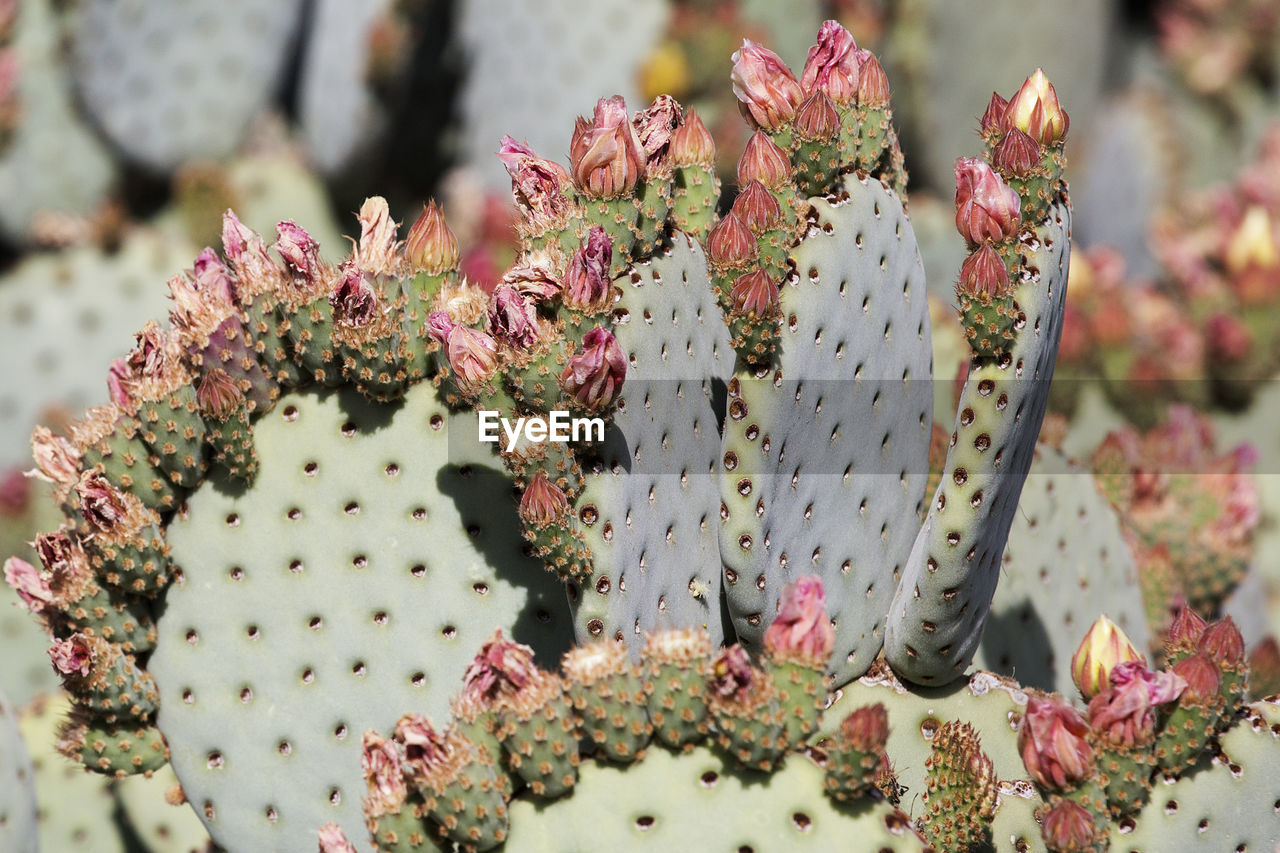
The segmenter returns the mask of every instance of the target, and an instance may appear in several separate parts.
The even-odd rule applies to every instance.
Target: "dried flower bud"
[[[363,268],[350,261],[344,261],[340,268],[338,278],[328,298],[336,322],[354,328],[363,328],[373,322],[379,315],[378,295],[365,276]]]
[[[868,50],[858,49],[857,54],[859,65],[858,93],[857,98],[859,105],[873,109],[882,109],[889,106],[891,95],[889,81],[886,73],[878,58]]]
[[[21,606],[30,613],[39,613],[52,598],[48,580],[36,568],[26,561],[16,556],[7,559],[3,565],[4,580],[17,594],[21,600]]]
[[[80,501],[81,514],[90,525],[100,531],[110,531],[128,516],[128,506],[122,493],[101,474],[91,472],[84,475],[77,484],[76,488]]]
[[[539,231],[560,225],[572,209],[572,204],[565,192],[572,182],[568,171],[558,163],[538,157],[527,145],[516,141],[511,136],[504,136],[498,155],[511,177],[513,198],[529,220]]]
[[[320,263],[318,255],[319,246],[305,230],[289,219],[277,223],[277,240],[273,247],[296,278],[309,281],[320,273]]]
[[[201,413],[220,421],[225,421],[234,415],[244,402],[244,394],[227,373],[218,367],[204,374],[196,391],[196,404]]]
[[[835,20],[827,20],[820,27],[815,45],[809,48],[800,84],[806,93],[823,92],[837,105],[844,108],[854,102],[858,94],[859,68],[857,54],[858,48],[852,35]]]
[[[1003,122],[1006,129],[1015,127],[1025,132],[1038,142],[1046,146],[1054,146],[1063,140],[1069,128],[1069,117],[1059,103],[1055,89],[1041,68],[1037,68],[1009,102]]]
[[[563,520],[570,507],[565,493],[547,478],[545,472],[538,470],[522,494],[519,506],[520,517],[528,525],[540,529]]]
[[[525,265],[511,268],[502,277],[503,282],[512,287],[525,296],[537,302],[545,302],[554,299],[561,294],[563,285],[560,279],[556,276],[549,263],[530,263]]]
[[[536,342],[538,335],[535,309],[532,303],[513,288],[508,286],[501,286],[495,290],[489,314],[490,329],[495,337],[507,341],[512,347],[529,348]]]
[[[670,142],[670,160],[673,166],[685,166],[698,165],[710,167],[715,166],[716,152],[714,138],[694,110],[690,108],[685,113],[683,122],[673,131]]]
[[[647,158],[640,140],[629,118],[624,100],[620,95],[598,101],[591,123],[580,117],[570,144],[570,169],[576,188],[589,197],[607,199],[630,193],[645,175]]]
[[[365,731],[362,742],[361,764],[368,791],[365,801],[366,809],[376,814],[396,813],[407,798],[408,791],[401,764],[399,751],[394,743],[383,738],[375,731]]]
[[[134,395],[136,391],[137,381],[126,359],[122,357],[113,360],[108,369],[106,383],[110,401],[123,409],[132,411],[135,406]]]
[[[1186,682],[1186,687],[1179,700],[1192,704],[1201,705],[1206,704],[1217,696],[1220,690],[1222,677],[1220,669],[1206,653],[1198,653],[1180,660],[1172,666],[1171,671]]]
[[[1103,614],[1093,624],[1079,645],[1072,659],[1072,677],[1086,702],[1110,686],[1110,673],[1118,664],[1128,662],[1145,662],[1145,658],[1134,646],[1123,630]]]
[[[992,152],[992,164],[1001,174],[1017,177],[1026,177],[1040,165],[1040,147],[1031,136],[1019,129],[1014,128],[1005,133]]]
[[[818,91],[807,97],[797,108],[793,122],[793,130],[796,137],[803,141],[826,142],[834,139],[840,130],[840,118],[834,102],[824,92]]]
[[[231,305],[235,303],[236,296],[229,272],[214,250],[206,247],[198,255],[194,263],[191,275],[194,286],[202,302],[207,305]]]
[[[411,774],[417,779],[423,779],[430,775],[434,769],[443,766],[448,760],[450,749],[447,738],[444,733],[435,730],[430,720],[423,715],[413,713],[402,716],[397,722],[394,737],[404,750],[404,763]]]
[[[756,237],[742,220],[732,211],[714,225],[707,238],[707,256],[711,265],[725,267],[738,268],[748,265],[758,257],[759,251]]]
[[[48,482],[65,487],[71,487],[78,481],[80,473],[79,468],[81,455],[70,441],[64,437],[55,434],[46,427],[39,426],[32,432],[31,445],[37,468],[32,474]]]
[[[632,121],[650,167],[668,163],[673,132],[680,124],[682,110],[678,102],[670,95],[662,94],[657,97],[648,108],[637,113]]]
[[[47,652],[56,671],[65,676],[88,676],[92,667],[94,649],[88,638],[84,634],[76,633],[63,640],[55,640]]]
[[[857,708],[844,719],[840,726],[840,738],[851,748],[866,754],[878,754],[884,751],[889,733],[888,716],[885,707],[881,702]]]
[[[769,274],[764,269],[756,269],[737,278],[731,288],[729,296],[733,306],[733,312],[740,316],[754,316],[760,318],[771,318],[777,314],[779,303],[779,290],[777,285]]]
[[[435,277],[458,267],[460,253],[457,238],[447,224],[440,208],[431,199],[411,227],[406,238],[404,254],[407,261],[413,269]]]
[[[990,243],[984,243],[981,247],[969,255],[961,265],[957,294],[995,298],[1004,296],[1011,291],[1011,283],[1007,267],[999,254]]]
[[[1039,785],[1049,790],[1064,790],[1072,788],[1092,775],[1094,771],[1094,752],[1085,739],[1089,728],[1079,713],[1062,699],[1050,696],[1040,697],[1032,696],[1029,700],[1018,734],[1018,747],[1028,772]]]
[[[93,578],[93,571],[83,547],[63,530],[40,534],[33,545],[47,576],[50,590],[58,603],[79,601],[85,593],[86,588]]]
[[[1197,648],[1217,664],[1234,666],[1243,663],[1245,656],[1245,646],[1243,636],[1231,617],[1228,615],[1221,620],[1209,625],[1200,637]]]
[[[533,652],[529,647],[504,638],[500,629],[492,638],[486,641],[466,671],[460,699],[460,703],[475,709],[493,707],[495,703],[508,702],[541,675],[533,660]]]
[[[335,823],[329,823],[320,828],[318,835],[319,853],[357,853],[357,849],[349,840],[340,826]]]
[[[571,307],[586,311],[599,311],[608,308],[612,301],[611,285],[608,275],[613,256],[612,239],[600,226],[592,226],[585,241],[572,257],[565,278],[565,289],[563,296],[565,303]]]
[[[766,651],[774,660],[786,660],[817,668],[825,668],[835,643],[835,632],[826,613],[825,595],[821,579],[815,575],[804,575],[783,587],[780,598],[778,614],[765,633],[764,642]]]
[[[748,141],[739,160],[737,170],[737,179],[740,187],[744,187],[754,180],[759,181],[768,189],[776,189],[791,181],[792,169],[788,155],[763,131],[756,131]]]
[[[232,210],[224,211],[222,233],[223,253],[232,266],[241,282],[240,288],[242,297],[248,293],[257,292],[265,288],[267,282],[275,278],[278,268],[268,253],[265,242],[261,236],[243,224]],[[258,285],[246,284],[251,281]]]
[[[144,377],[150,379],[158,378],[165,369],[167,357],[166,350],[168,343],[165,333],[154,320],[149,320],[139,332],[135,333],[135,347],[125,358],[134,377]]]
[[[465,388],[477,386],[489,380],[498,369],[496,341],[488,334],[457,323],[450,330],[445,341],[445,351],[451,369],[460,385]]]
[[[560,377],[560,385],[573,399],[578,406],[587,412],[596,413],[606,410],[615,401],[621,390],[626,374],[626,357],[613,335],[602,327],[596,327],[587,332],[583,339],[581,349],[569,358],[566,366]]]
[[[1020,199],[1016,191],[1007,185],[989,165],[977,158],[958,158],[955,165],[955,172],[957,187],[955,198],[956,212],[955,220],[958,231],[972,244],[977,245],[987,241],[998,243],[1017,234],[1020,223]]]
[[[733,67],[731,77],[733,91],[739,102],[740,112],[752,127],[770,132],[778,130],[790,122],[803,95],[801,87],[794,75],[777,54],[748,39],[744,39],[742,47],[732,54]]]
[[[746,650],[739,644],[735,643],[719,652],[712,662],[711,671],[710,689],[713,694],[721,699],[742,701],[750,691],[755,681],[755,674]]]

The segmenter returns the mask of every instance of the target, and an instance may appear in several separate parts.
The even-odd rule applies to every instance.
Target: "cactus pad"
[[[0,848],[15,853],[34,853],[37,848],[35,776],[25,743],[19,731],[16,709],[0,693]]]

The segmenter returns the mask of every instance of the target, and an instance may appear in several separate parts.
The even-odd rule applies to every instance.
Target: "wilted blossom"
[[[816,44],[810,47],[800,81],[804,92],[822,91],[840,107],[847,106],[855,100],[858,92],[858,74],[857,45],[850,32],[834,20],[827,20],[820,26]]]
[[[400,755],[395,744],[381,737],[376,731],[365,731],[362,742],[361,764],[368,791],[366,803],[376,813],[397,812],[407,797],[408,791],[401,764]]]
[[[764,642],[767,652],[774,658],[791,660],[808,665],[824,667],[834,646],[835,632],[826,613],[825,595],[821,579],[815,575],[803,575],[782,588],[779,613],[765,633]]]
[[[466,387],[487,381],[498,368],[496,341],[488,334],[461,324],[455,324],[449,332],[445,341],[445,352],[450,366],[461,386]]]
[[[1020,199],[1017,192],[1005,183],[989,165],[980,159],[963,157],[957,159],[955,166],[956,188],[955,200],[956,210],[955,222],[958,230],[972,245],[989,241],[999,243],[1017,234],[1020,223]]]
[[[420,714],[412,713],[401,717],[395,727],[395,741],[404,748],[404,762],[415,777],[423,778],[442,765],[448,760],[450,749],[447,737],[434,729],[430,720]]]
[[[49,482],[68,487],[73,485],[78,481],[80,454],[69,440],[54,433],[46,427],[38,426],[32,433],[31,443],[33,454],[37,467],[33,474]]]
[[[1028,701],[1027,708],[1018,732],[1018,748],[1027,769],[1033,779],[1044,788],[1054,790],[1068,790],[1092,776],[1094,769],[1094,754],[1086,739],[1088,725],[1078,711],[1059,698],[1031,696]]]
[[[279,270],[268,253],[265,242],[261,236],[243,224],[232,210],[228,209],[223,215],[222,241],[224,254],[241,280],[265,280],[274,277]]]
[[[509,286],[501,286],[495,290],[489,314],[490,328],[494,336],[505,341],[518,348],[528,348],[536,342],[538,335],[535,309],[531,301]]]
[[[540,673],[533,661],[533,652],[529,647],[504,638],[499,629],[492,638],[485,642],[464,675],[462,701],[474,707],[490,707],[492,703],[500,699],[513,697],[535,680]]]
[[[137,380],[125,357],[119,357],[111,361],[108,369],[106,383],[110,401],[121,408],[131,410],[134,406],[134,395],[137,384]]]
[[[770,132],[778,130],[790,122],[803,95],[802,87],[791,71],[776,53],[748,39],[744,39],[742,47],[732,54],[733,68],[731,74],[732,88],[739,102],[739,108],[745,119],[754,127]]]
[[[1186,683],[1173,673],[1149,670],[1141,661],[1131,661],[1119,665],[1112,670],[1109,687],[1103,689],[1090,699],[1088,709],[1089,722],[1096,733],[1112,744],[1129,746],[1149,743],[1154,738],[1155,712],[1160,706],[1178,699]]]
[[[318,274],[320,267],[318,255],[319,246],[305,230],[289,219],[277,223],[277,240],[273,247],[296,277],[308,281]]]
[[[23,608],[32,613],[39,613],[52,597],[48,581],[39,570],[26,561],[18,557],[10,557],[3,564],[4,580],[18,595],[21,600]]]
[[[226,371],[217,368],[205,373],[196,389],[196,403],[201,413],[214,418],[219,421],[225,421],[234,415],[244,402],[244,395]]]
[[[362,268],[349,261],[342,263],[337,281],[329,296],[328,301],[333,310],[336,321],[354,328],[362,328],[373,322],[379,314],[378,295],[365,276]]]
[[[605,410],[614,402],[620,392],[626,373],[626,357],[613,335],[603,328],[596,327],[586,333],[580,350],[569,358],[566,366],[560,377],[560,385],[576,402],[582,409],[593,413]]]
[[[537,302],[546,302],[560,296],[564,284],[555,274],[551,259],[547,257],[525,256],[525,265],[510,268],[502,277],[503,283],[512,287],[525,296]]]
[[[597,311],[607,308],[611,303],[611,283],[608,275],[612,259],[612,240],[604,229],[598,226],[592,226],[585,241],[572,257],[565,278],[564,300],[567,305],[584,311]]]
[[[448,336],[455,324],[446,311],[435,311],[429,315],[426,328],[429,336],[443,346],[447,343]]]
[[[681,108],[678,102],[669,95],[663,94],[657,97],[648,108],[637,113],[633,119],[633,123],[647,160],[647,170],[669,163],[670,149],[674,131],[681,123]]]
[[[509,136],[504,136],[498,155],[511,178],[513,199],[538,231],[557,226],[567,217],[573,206],[566,193],[572,182],[568,171],[558,163],[538,157],[526,144],[518,142]]]
[[[712,663],[711,672],[710,689],[719,699],[741,701],[745,699],[756,679],[747,651],[741,645],[735,643],[719,652]]]
[[[393,274],[399,265],[397,224],[391,217],[388,204],[382,196],[374,196],[366,199],[363,203],[357,217],[361,227],[361,234],[354,253],[355,264],[359,269],[374,275]]]
[[[90,473],[81,478],[76,487],[80,500],[80,509],[83,516],[92,526],[101,531],[111,530],[128,516],[128,508],[122,493],[101,475],[96,473]]]
[[[56,670],[63,675],[72,676],[78,675],[82,677],[87,676],[92,668],[93,656],[93,649],[88,639],[83,634],[77,633],[63,640],[55,640],[47,652]]]
[[[577,188],[589,197],[607,199],[629,193],[645,175],[647,158],[644,149],[628,114],[625,102],[620,95],[598,101],[591,122],[579,117],[570,145],[570,171]]]

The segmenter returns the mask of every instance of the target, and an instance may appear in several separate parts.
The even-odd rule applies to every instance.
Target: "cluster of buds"
[[[1245,574],[1252,555],[1254,535],[1261,518],[1259,490],[1249,472],[1257,456],[1246,444],[1225,453],[1218,451],[1209,420],[1184,406],[1170,407],[1168,421],[1144,433],[1130,426],[1109,434],[1095,452],[1091,462],[1103,492],[1118,511],[1140,571],[1140,578],[1151,624],[1162,624],[1176,601],[1183,598],[1194,610],[1212,614]],[[1186,525],[1187,517],[1200,520],[1196,525]]]

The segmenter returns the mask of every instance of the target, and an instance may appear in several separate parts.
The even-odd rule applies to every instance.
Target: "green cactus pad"
[[[511,834],[504,853],[593,853],[600,850],[637,851],[697,850],[718,853],[856,849],[883,851],[924,851],[925,845],[902,814],[886,804],[867,801],[852,808],[834,806],[822,793],[823,771],[812,762],[797,754],[770,777],[730,769],[716,753],[702,747],[681,755],[653,749],[645,760],[622,769],[602,763],[583,764],[580,781],[571,797],[546,806],[522,799],[511,803]]]
[[[677,232],[669,253],[639,265],[615,283],[623,295],[615,306],[613,331],[628,359],[627,375],[616,415],[595,460],[586,460],[587,483],[574,508],[593,557],[594,574],[574,602],[577,633],[584,643],[602,636],[622,636],[633,649],[643,642],[643,634],[661,628],[706,626],[717,644],[723,636],[720,613],[720,550],[716,532],[719,509],[718,483],[713,473],[719,448],[718,419],[712,404],[713,382],[731,369],[733,353],[707,280],[704,255],[700,247]]]
[[[1136,568],[1113,508],[1100,493],[1091,474],[1056,451],[1041,444],[1021,496],[1006,545],[999,582],[982,641],[974,660],[976,667],[1015,674],[1023,685],[1075,696],[1070,669],[1071,659],[1089,626],[1103,613],[1119,625],[1139,650],[1149,650],[1150,640]]]
[[[13,853],[34,853],[37,849],[36,799],[35,776],[30,757],[19,728],[16,708],[0,692],[0,848]]]
[[[1025,278],[1014,292],[1027,317],[1010,352],[997,361],[975,361],[961,395],[952,442],[943,476],[906,565],[886,622],[885,653],[890,665],[905,678],[927,685],[944,684],[962,675],[976,652],[997,582],[1003,551],[1043,418],[1058,347],[1066,289],[1070,235],[1070,211],[1058,204],[1033,237],[1021,245]]]
[[[816,573],[823,579],[828,611],[837,629],[832,668],[839,684],[864,673],[881,649],[884,615],[916,533],[926,479],[933,397],[928,310],[921,263],[911,227],[899,199],[878,182],[850,177],[845,182],[846,195],[833,204],[814,199],[819,221],[793,254],[797,275],[781,288],[783,321],[777,369],[756,380],[740,369],[731,388],[722,459],[722,500],[729,514],[720,531],[728,603],[740,641],[757,648],[775,610],[782,586],[799,574]]]
[[[112,787],[119,806],[121,820],[146,847],[148,853],[205,853],[209,844],[209,836],[193,810],[183,802],[173,806],[168,800],[178,782],[171,768],[167,766],[159,769],[151,777],[133,776],[116,782]]]
[[[441,720],[478,645],[498,627],[555,661],[570,638],[560,585],[535,562],[524,557],[510,484],[476,436],[475,416],[450,416],[429,386],[419,385],[397,406],[372,406],[353,390],[289,395],[254,426],[262,462],[255,484],[247,490],[215,477],[191,498],[186,515],[172,523],[167,534],[185,581],[170,588],[150,666],[161,691],[160,725],[170,743],[173,765],[192,803],[219,845],[231,849],[315,850],[315,829],[331,820],[342,824],[351,838],[362,837],[360,734],[370,728],[388,730],[409,707]],[[281,789],[273,780],[290,773],[300,784]]]

